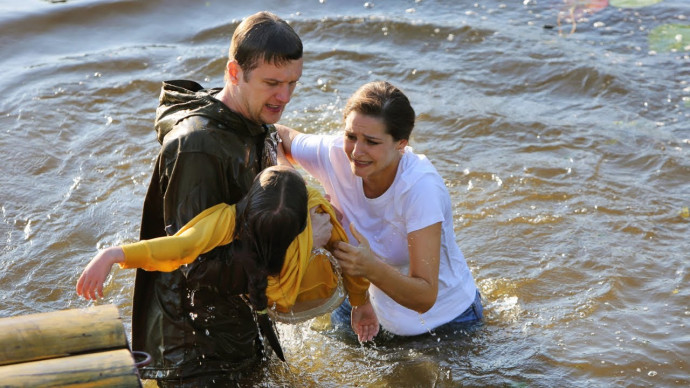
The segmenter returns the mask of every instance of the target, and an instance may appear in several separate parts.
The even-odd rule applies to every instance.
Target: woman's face
[[[392,183],[397,171],[397,167],[407,140],[394,140],[392,136],[386,132],[385,124],[381,118],[366,115],[353,111],[346,117],[344,135],[344,149],[349,159],[352,172],[363,179],[365,183],[372,183],[377,185],[388,182],[384,192]]]

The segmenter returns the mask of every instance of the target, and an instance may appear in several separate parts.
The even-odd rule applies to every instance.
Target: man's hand
[[[320,213],[316,211],[320,208],[317,206],[309,209],[312,224],[313,242],[312,249],[315,249],[325,247],[329,242],[332,232],[333,227],[330,221],[330,216],[326,213]]]

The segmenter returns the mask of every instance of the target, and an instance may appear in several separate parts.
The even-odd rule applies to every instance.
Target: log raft
[[[87,308],[26,315],[6,318],[0,318],[0,387],[141,387],[135,362],[129,349],[122,322],[117,309],[114,305],[102,305]]]

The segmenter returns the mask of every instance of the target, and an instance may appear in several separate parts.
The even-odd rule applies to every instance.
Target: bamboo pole
[[[114,305],[103,305],[80,309],[76,309],[26,315],[0,319],[0,366],[30,361],[64,356],[69,354],[98,351],[107,349],[128,348],[123,325],[117,309]],[[0,378],[0,385],[5,382]]]
[[[75,356],[58,358],[8,365],[0,366],[0,386],[9,388],[24,387],[78,387],[82,388],[93,387],[141,387],[132,356],[127,348],[109,351],[85,354]]]

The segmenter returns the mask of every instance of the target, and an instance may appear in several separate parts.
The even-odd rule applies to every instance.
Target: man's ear
[[[406,139],[401,139],[403,140],[399,140],[398,146],[397,148],[399,152],[403,152],[404,148],[408,145],[408,140]]]
[[[239,65],[235,60],[230,60],[232,61],[228,61],[226,70],[228,75],[228,79],[233,85],[237,85],[239,82],[239,78],[241,75],[241,69]]]

